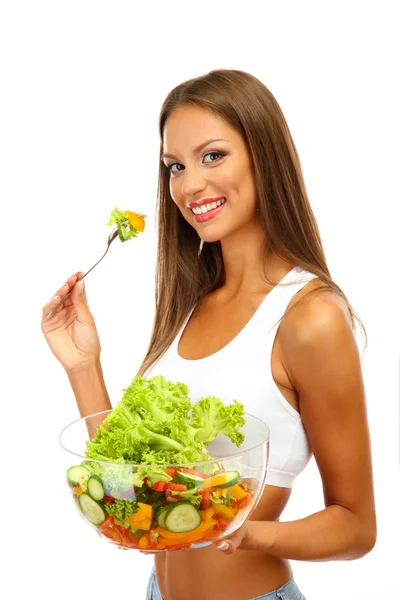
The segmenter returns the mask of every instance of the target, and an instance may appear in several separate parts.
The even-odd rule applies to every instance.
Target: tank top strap
[[[266,343],[266,337],[274,328],[284,314],[293,296],[309,282],[318,276],[299,267],[295,267],[268,293],[255,313],[243,331],[243,343],[245,340],[251,344],[257,343],[257,345]]]
[[[281,319],[294,295],[298,292],[308,283],[318,276],[299,267],[295,267],[276,285],[266,297],[260,308],[259,317],[263,320],[264,328],[267,324],[269,330],[273,328],[277,321]]]

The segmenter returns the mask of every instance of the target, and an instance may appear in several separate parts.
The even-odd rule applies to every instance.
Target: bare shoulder
[[[346,331],[353,337],[351,316],[346,302],[343,297],[331,290],[319,279],[314,279],[303,287],[293,298],[289,305],[287,313],[281,322],[280,335],[281,343],[288,349],[294,346],[300,347],[314,343],[318,344],[340,333]]]

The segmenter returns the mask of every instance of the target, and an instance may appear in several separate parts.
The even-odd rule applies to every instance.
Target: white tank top
[[[312,455],[310,445],[300,415],[287,401],[274,381],[271,369],[271,356],[273,344],[279,325],[278,321],[283,315],[293,296],[307,283],[317,276],[296,266],[268,293],[250,320],[231,342],[220,350],[209,356],[195,360],[184,359],[178,353],[178,344],[185,327],[194,309],[190,312],[173,342],[144,376],[149,377],[160,374],[170,381],[186,383],[192,403],[209,394],[218,397],[227,405],[234,400],[244,403],[244,411],[262,419],[270,428],[270,453],[266,480],[266,484],[290,488],[295,478],[306,466]]]

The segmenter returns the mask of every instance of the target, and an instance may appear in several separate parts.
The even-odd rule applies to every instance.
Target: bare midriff
[[[238,550],[229,556],[217,549],[215,542],[204,548],[165,552],[155,555],[155,566],[158,584],[163,600],[199,600],[210,599],[248,600],[275,590],[288,581],[292,573],[290,563],[286,560],[273,557],[262,551]],[[255,521],[278,520],[290,496],[291,489],[265,485],[263,496],[250,519]]]

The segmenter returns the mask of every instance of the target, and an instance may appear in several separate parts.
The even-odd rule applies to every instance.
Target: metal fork
[[[100,259],[79,279],[78,278],[77,282],[83,280],[105,256],[107,253],[111,244],[118,235],[118,228],[114,229],[108,238],[106,251]],[[62,306],[69,295],[71,295],[72,287],[66,294],[57,306],[51,311],[47,314],[46,318],[51,319],[58,311]],[[126,225],[130,222],[127,220],[123,222],[122,221],[121,225]]]

